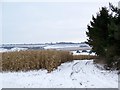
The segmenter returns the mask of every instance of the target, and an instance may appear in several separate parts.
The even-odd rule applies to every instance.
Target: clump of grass
[[[0,67],[1,71],[25,71],[32,70],[47,69],[48,72],[50,72],[57,68],[62,63],[75,60],[91,59],[95,59],[96,57],[97,56],[85,55],[72,55],[70,52],[66,51],[49,50],[48,50],[29,50],[24,51],[20,51],[10,52],[6,52],[0,53],[1,54],[0,61]]]
[[[89,59],[87,60],[92,59],[96,59],[97,57],[98,56],[90,55],[74,55],[73,58],[75,60],[80,60]]]
[[[68,61],[72,61],[73,59],[73,55],[66,51],[62,51],[50,50],[33,50],[29,51],[20,51],[10,52],[6,52],[2,53],[2,71],[21,71],[36,70],[41,69],[43,68],[48,70],[48,72],[50,72],[57,68],[60,64]],[[0,61],[1,63],[1,59]]]

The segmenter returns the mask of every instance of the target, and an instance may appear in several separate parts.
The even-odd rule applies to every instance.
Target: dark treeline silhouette
[[[101,10],[97,13],[96,17],[92,16],[92,20],[91,20],[89,25],[87,27],[88,31],[86,33],[89,38],[86,43],[87,43],[91,46],[93,51],[96,52],[96,53],[99,57],[98,62],[102,62],[101,61],[105,63],[107,67],[105,68],[108,69],[120,69],[120,9],[118,9],[118,8],[114,6],[110,3],[109,5],[109,9],[106,7],[102,7]]]

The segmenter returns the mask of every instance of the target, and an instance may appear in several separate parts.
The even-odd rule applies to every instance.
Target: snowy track
[[[32,71],[28,72],[10,73],[11,72],[5,73],[0,74],[1,77],[2,75],[2,87],[7,88],[47,88],[45,87],[50,88],[118,88],[118,78],[117,71],[112,72],[104,70],[99,69],[94,65],[92,60],[83,60],[85,61],[74,60],[73,62],[65,63],[58,67],[58,69],[48,74],[46,70]]]

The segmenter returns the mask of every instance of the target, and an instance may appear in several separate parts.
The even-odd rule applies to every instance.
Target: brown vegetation
[[[70,53],[66,51],[62,51],[48,50],[43,50],[45,51],[39,50],[34,50],[29,51],[24,51],[6,52],[2,53],[2,70],[5,71],[18,71],[23,70],[21,71],[34,70],[43,68],[48,70],[48,72],[49,72],[56,68],[62,63],[64,62],[73,60],[73,57],[71,53],[70,55]]]
[[[57,68],[62,63],[74,60],[88,59],[92,59],[96,57],[95,56],[83,55],[73,55],[69,52],[68,51],[64,51],[48,50],[29,50],[31,51],[26,50],[28,51],[23,51],[7,52],[3,52],[2,54],[2,58],[0,58],[0,64],[2,64],[2,71],[26,71],[31,70],[46,69],[47,69],[49,73],[50,72]]]
[[[80,60],[89,59],[87,60],[92,59],[96,59],[97,57],[98,56],[90,55],[73,55],[73,59],[76,60]]]

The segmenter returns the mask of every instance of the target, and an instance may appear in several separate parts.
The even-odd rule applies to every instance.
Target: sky
[[[15,0],[9,1],[5,0],[1,3],[0,4],[0,28],[1,28],[0,35],[1,39],[0,41],[3,43],[41,43],[60,42],[82,42],[86,41],[87,37],[86,35],[87,27],[93,15],[95,16],[102,6],[108,6],[109,2],[111,2],[115,5],[117,6],[117,1],[115,2],[112,0],[108,0],[104,2],[100,2],[93,1],[91,0],[91,2],[86,0],[84,2],[72,1],[72,0],[64,2],[56,2],[54,1],[50,2],[46,0],[44,2],[40,2],[31,0],[30,1],[26,0],[26,2],[18,0],[20,2],[15,2]]]

